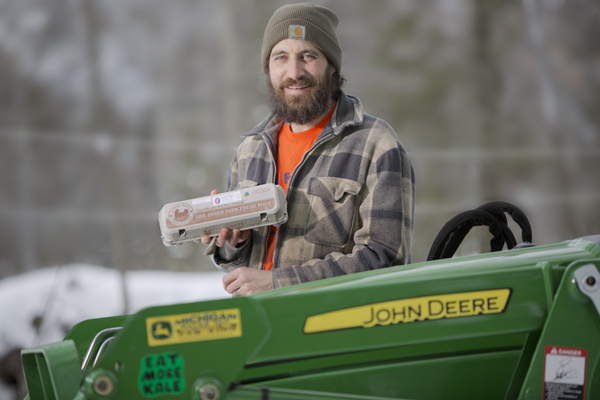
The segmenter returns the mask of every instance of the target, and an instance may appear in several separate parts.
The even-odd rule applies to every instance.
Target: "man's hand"
[[[222,279],[224,289],[234,297],[241,296],[245,296],[273,289],[272,278],[271,271],[259,270],[246,267],[240,267],[225,275]]]
[[[233,229],[231,232],[227,227],[223,227],[220,231],[216,239],[216,246],[221,247],[226,243],[233,247],[247,240],[250,235],[251,231],[249,230],[240,231],[239,229]],[[202,243],[206,245],[210,244],[212,239],[208,236],[202,236]],[[214,195],[218,194],[218,191],[212,190],[210,195]]]

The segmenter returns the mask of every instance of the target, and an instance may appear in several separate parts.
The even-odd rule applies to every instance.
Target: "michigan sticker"
[[[222,339],[242,336],[240,311],[237,307],[233,309],[217,310],[202,312],[146,318],[148,346],[161,346],[166,345],[201,341]]]
[[[427,296],[376,303],[329,312],[308,317],[305,322],[303,332],[308,334],[354,328],[370,328],[376,326],[386,326],[391,324],[408,323],[427,320],[435,320],[445,318],[453,318],[479,315],[496,314],[504,312],[507,306],[511,292],[509,288]]]

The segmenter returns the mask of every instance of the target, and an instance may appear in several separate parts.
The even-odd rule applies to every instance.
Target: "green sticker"
[[[185,386],[184,375],[184,360],[178,353],[163,353],[161,354],[149,355],[142,359],[139,380],[139,388],[142,394],[147,397],[153,397],[164,394],[179,394],[183,392]]]

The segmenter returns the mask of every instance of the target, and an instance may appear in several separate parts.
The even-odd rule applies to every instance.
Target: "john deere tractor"
[[[90,400],[119,399],[195,400],[412,399],[522,399],[600,399],[600,234],[548,245],[534,245],[528,221],[517,208],[506,203],[491,203],[451,219],[435,240],[427,261],[311,282],[245,297],[148,308],[135,314],[83,321],[74,327],[61,343],[23,350],[22,359],[30,400]],[[474,225],[487,225],[492,235],[490,253],[463,257],[452,257],[464,237]],[[508,227],[506,215],[511,215],[523,231],[519,244]]]

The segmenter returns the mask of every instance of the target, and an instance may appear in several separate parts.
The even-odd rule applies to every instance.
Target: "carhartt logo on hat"
[[[288,29],[288,38],[292,39],[305,40],[305,26],[299,25],[290,25]]]

